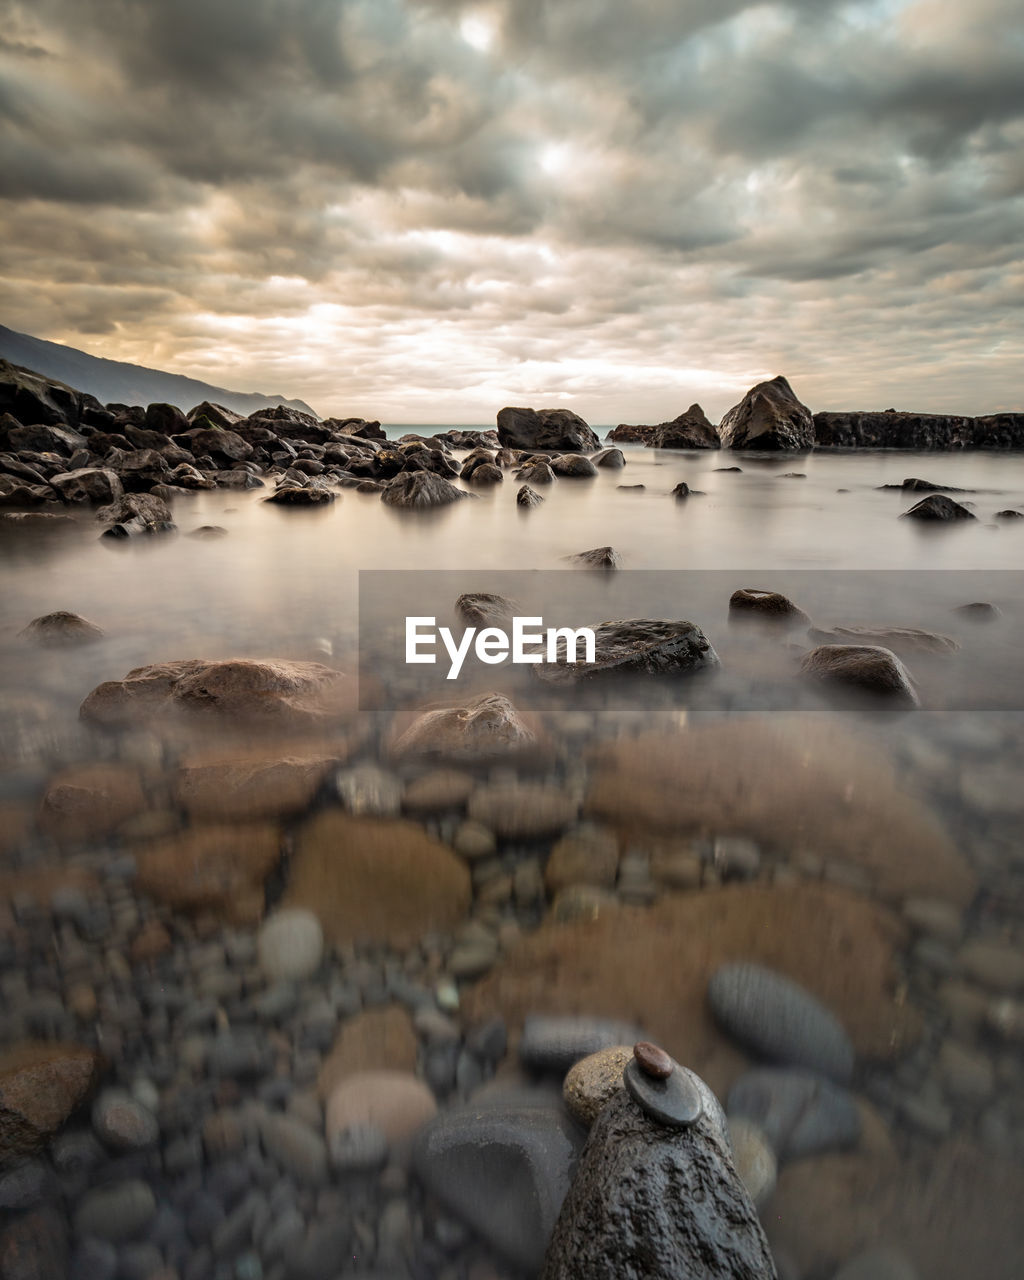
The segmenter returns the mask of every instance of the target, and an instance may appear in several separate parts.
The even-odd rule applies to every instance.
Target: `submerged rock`
[[[519,607],[516,601],[496,594],[479,592],[462,594],[455,600],[455,611],[461,621],[468,626],[485,627],[492,626],[505,627],[511,622]]]
[[[426,709],[416,714],[410,722],[403,716],[396,717],[389,740],[389,753],[393,759],[428,757],[469,762],[533,751],[541,742],[539,730],[532,718],[520,712],[508,698],[497,692],[474,697],[460,705]]]
[[[102,638],[105,633],[100,627],[75,613],[64,611],[57,611],[35,619],[19,633],[19,637],[35,641],[45,647],[62,647],[94,642]]]
[[[516,497],[516,502],[519,507],[524,508],[530,508],[538,506],[543,500],[542,496],[538,494],[527,484],[523,484],[518,491]]]
[[[598,475],[598,469],[591,460],[580,454],[568,454],[552,458],[550,465],[554,475],[565,478],[590,478]]]
[[[577,646],[577,661],[571,664],[565,660],[565,642],[560,640],[559,661],[543,662],[532,667],[536,676],[547,683],[569,685],[602,677],[633,674],[680,676],[718,667],[719,659],[710,642],[698,626],[690,622],[643,619],[631,619],[590,625],[595,635],[595,661],[583,662],[583,645]]]
[[[605,546],[588,550],[568,557],[571,562],[582,568],[608,570],[621,568],[621,557],[611,546]]]
[[[626,464],[625,456],[619,448],[607,448],[592,456],[591,460],[595,467],[601,467],[615,469],[622,469]]]
[[[815,629],[809,633],[811,638],[818,643],[838,645],[853,644],[881,646],[898,654],[952,654],[960,649],[959,643],[950,637],[922,629],[898,627],[837,626],[827,631]]]
[[[554,473],[550,465],[545,461],[538,459],[528,463],[515,473],[516,478],[525,482],[520,492],[524,489],[529,489],[530,484],[549,484],[554,482]]]
[[[748,589],[736,590],[730,598],[729,604],[730,614],[743,615],[753,615],[771,621],[781,621],[789,625],[807,625],[810,620],[806,614],[787,597],[781,593],[758,589]]]
[[[814,423],[809,409],[799,401],[786,378],[780,376],[756,385],[723,418],[718,428],[723,448],[780,451],[800,451],[812,449],[815,443]]]
[[[943,494],[933,493],[905,512],[901,517],[928,521],[948,521],[977,519],[973,513],[965,507]]]
[[[338,495],[324,485],[284,485],[263,501],[269,503],[290,506],[316,506],[329,505],[335,501]]]
[[[567,409],[542,409],[506,407],[499,411],[497,418],[498,439],[502,446],[520,449],[536,449],[570,452],[596,450],[600,443],[596,434],[580,416]]]
[[[919,706],[920,702],[909,673],[892,650],[878,645],[860,645],[826,644],[813,649],[801,658],[800,671],[809,678],[823,684],[850,689],[881,699],[893,706],[910,708]]]
[[[719,432],[707,418],[699,403],[694,403],[682,414],[670,422],[663,423],[653,428],[646,442],[648,447],[657,448],[689,450],[700,449],[717,449],[721,447]]]
[[[385,505],[407,509],[427,509],[445,506],[472,496],[457,488],[442,476],[429,471],[406,471],[397,475],[387,483],[381,492],[381,500]]]
[[[80,504],[100,505],[114,503],[123,496],[123,487],[120,479],[114,471],[106,468],[82,468],[52,477],[50,483],[64,501],[73,504]]]

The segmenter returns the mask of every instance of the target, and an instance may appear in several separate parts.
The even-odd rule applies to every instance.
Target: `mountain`
[[[0,325],[0,358],[60,381],[95,396],[104,404],[115,403],[146,405],[156,402],[170,403],[186,411],[207,400],[246,415],[260,408],[282,405],[309,413],[316,412],[301,400],[251,393],[235,392],[184,376],[93,356],[76,349],[16,332]]]

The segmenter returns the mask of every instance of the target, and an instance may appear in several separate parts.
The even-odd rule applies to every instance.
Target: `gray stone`
[[[856,1145],[861,1133],[861,1114],[853,1095],[822,1077],[808,1071],[768,1068],[749,1072],[736,1081],[728,1095],[727,1110],[730,1120],[742,1118],[755,1122],[765,1134],[780,1161],[819,1154]]]
[[[805,989],[779,973],[755,964],[732,964],[721,967],[713,974],[708,987],[709,1002],[713,1013],[725,1030],[751,1051],[773,1062],[810,1068],[839,1083],[848,1083],[853,1071],[854,1051],[848,1036],[836,1017]]]
[[[519,1046],[519,1055],[523,1064],[533,1069],[563,1074],[579,1060],[601,1050],[625,1044],[631,1045],[644,1038],[644,1032],[635,1025],[602,1018],[552,1015],[531,1015],[525,1019]]]
[[[289,1115],[270,1113],[261,1118],[260,1131],[264,1149],[287,1172],[302,1184],[310,1186],[324,1186],[328,1179],[327,1147],[324,1139],[307,1125]]]
[[[153,1145],[159,1138],[159,1125],[153,1113],[139,1102],[128,1092],[118,1089],[106,1089],[97,1097],[92,1110],[92,1124],[97,1136],[110,1148],[123,1151],[142,1149]]]
[[[563,647],[557,662],[541,662],[531,668],[535,676],[545,682],[558,685],[572,685],[593,679],[626,675],[663,675],[676,677],[717,668],[720,664],[715,650],[699,626],[688,621],[633,618],[590,625],[595,637],[594,662],[585,662],[581,651],[575,663],[567,662]]]
[[[649,1118],[666,1127],[675,1129],[688,1128],[697,1122],[703,1113],[703,1100],[701,1093],[691,1079],[692,1073],[677,1066],[663,1079],[652,1078],[634,1058],[624,1067],[623,1080],[627,1091]]]
[[[38,1160],[32,1160],[0,1172],[0,1210],[22,1210],[38,1204],[45,1196],[49,1186],[50,1178],[46,1166]]]
[[[312,912],[302,908],[283,908],[272,914],[261,926],[257,943],[260,966],[272,982],[297,981],[311,977],[320,966],[324,952],[324,935],[319,919]]]
[[[132,1239],[141,1233],[151,1220],[156,1210],[156,1203],[153,1191],[147,1183],[138,1179],[132,1179],[110,1186],[105,1186],[88,1192],[79,1202],[73,1215],[74,1229],[79,1236],[93,1236],[116,1244]]]

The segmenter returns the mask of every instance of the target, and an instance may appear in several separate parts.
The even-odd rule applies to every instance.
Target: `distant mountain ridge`
[[[67,346],[19,333],[0,325],[0,357],[94,396],[104,404],[115,403],[142,405],[158,402],[174,404],[185,412],[207,400],[247,416],[260,408],[282,406],[316,414],[304,401],[273,395],[236,392],[181,375],[98,357]]]

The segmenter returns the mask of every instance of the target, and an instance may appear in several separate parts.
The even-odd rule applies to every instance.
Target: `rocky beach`
[[[722,1276],[790,1280],[1018,1280],[1024,1260],[1024,694],[1019,639],[1024,611],[1024,416],[812,411],[783,377],[755,385],[715,426],[697,404],[670,421],[597,430],[569,409],[500,408],[495,426],[400,429],[278,405],[243,415],[217,405],[113,405],[3,361],[0,368],[0,1280],[556,1280]],[[476,661],[443,700],[386,657],[396,619],[423,608],[458,626],[503,626],[535,590],[545,610],[595,627],[597,658],[583,670],[563,660],[524,672]]]

